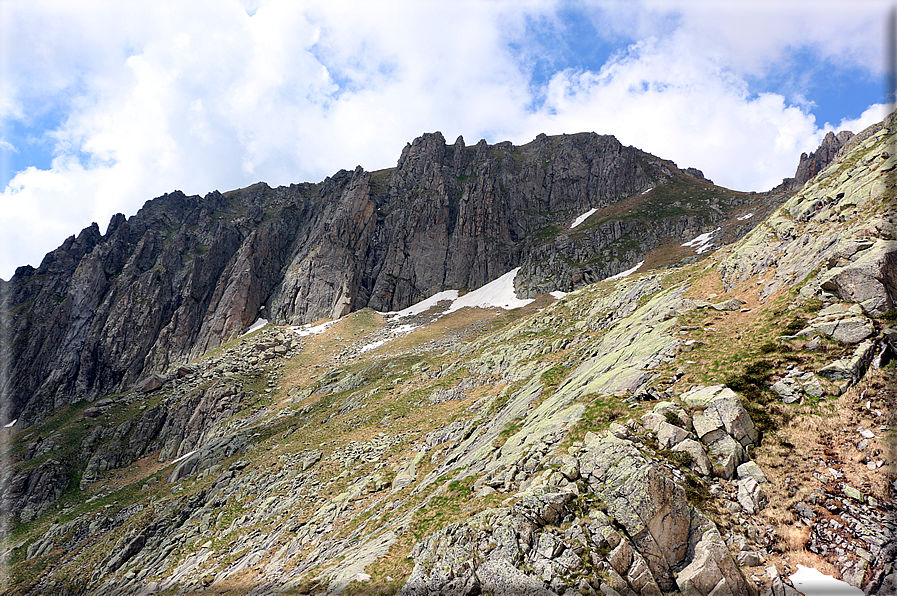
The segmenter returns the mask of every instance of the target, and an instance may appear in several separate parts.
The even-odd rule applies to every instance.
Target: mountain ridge
[[[7,420],[40,416],[79,396],[94,399],[105,392],[119,391],[149,375],[194,358],[246,329],[262,312],[273,322],[296,324],[337,317],[368,305],[380,311],[398,310],[444,289],[474,289],[520,265],[517,285],[523,298],[556,290],[567,291],[628,269],[661,244],[693,238],[726,218],[726,213],[758,198],[721,189],[658,158],[621,145],[614,137],[589,134],[542,136],[518,148],[509,143],[465,145],[462,137],[449,146],[440,133],[425,134],[405,147],[395,168],[374,173],[341,171],[318,184],[306,183],[273,189],[262,183],[234,191],[189,197],[178,190],[147,202],[133,217],[113,216],[104,236],[94,224],[47,255],[38,268],[22,267],[3,287],[13,347],[9,359]],[[573,218],[591,208],[599,211],[575,230],[564,230]],[[627,212],[614,211],[624,198],[632,203]],[[752,221],[737,226],[743,234]]]

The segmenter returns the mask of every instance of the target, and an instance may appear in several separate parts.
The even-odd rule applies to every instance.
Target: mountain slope
[[[241,333],[260,316],[280,324],[297,324],[341,316],[368,306],[381,311],[401,309],[445,289],[475,289],[520,265],[518,286],[525,297],[556,290],[567,291],[629,269],[658,246],[681,243],[730,222],[727,241],[747,230],[756,219],[736,222],[730,215],[743,209],[767,211],[785,195],[759,196],[728,191],[607,136],[584,134],[539,138],[524,146],[478,144],[468,148],[460,138],[451,146],[436,132],[420,137],[405,148],[395,169],[377,172],[342,171],[318,184],[302,184],[272,189],[261,183],[241,190],[189,198],[178,191],[147,202],[134,217],[114,216],[104,236],[94,224],[45,257],[39,268],[21,267],[11,281],[1,283],[7,332],[4,419],[40,420],[65,404],[123,390],[155,374],[164,374]],[[575,217],[594,208],[595,213],[574,229],[568,228]]]
[[[888,593],[897,582],[893,569],[895,514],[893,453],[894,345],[895,262],[893,120],[871,130],[743,239],[673,268],[647,270],[581,287],[557,300],[544,294],[522,309],[448,308],[449,293],[429,308],[383,314],[366,307],[322,326],[270,325],[226,343],[142,387],[62,406],[41,424],[3,428],[4,593],[13,594],[432,594],[780,594],[797,563],[819,567],[873,593]],[[55,258],[81,254],[96,237],[87,233]],[[644,257],[679,260],[676,254]]]

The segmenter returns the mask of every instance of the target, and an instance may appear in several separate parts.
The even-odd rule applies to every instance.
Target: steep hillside
[[[371,239],[393,228],[403,242],[352,239],[381,269],[349,259],[346,246],[317,238],[321,250],[299,260],[284,256],[285,273],[256,294],[215,289],[208,304],[265,305],[275,323],[239,335],[255,314],[244,319],[227,343],[199,345],[195,358],[96,400],[59,401],[53,414],[31,427],[17,422],[2,429],[3,594],[343,594],[785,595],[798,564],[818,568],[870,593],[889,594],[897,587],[894,440],[897,261],[893,120],[859,134],[833,162],[779,208],[768,195],[748,199],[772,212],[751,230],[744,198],[634,152],[630,179],[588,203],[574,186],[539,196],[553,207],[534,212],[525,230],[548,229],[544,235],[502,230],[479,234],[494,264],[472,273],[460,288],[499,278],[475,293],[443,292],[417,308],[389,313],[448,286],[412,281],[450,276],[450,270],[415,273],[410,255],[441,243],[463,253],[460,231],[472,220],[440,197],[485,191],[471,207],[488,211],[473,219],[485,225],[518,195],[485,190],[485,183],[555,171],[533,158],[549,143],[573,147],[587,137],[542,138],[522,148],[448,147],[431,135],[406,148],[395,173],[345,173],[320,185],[271,190],[261,187],[218,196],[215,229],[234,229],[234,255],[221,266],[251,273],[271,255],[298,255],[306,237],[288,241],[277,232],[287,216],[312,231],[316,201],[335,192],[341,197],[322,233],[345,239],[337,223],[368,212],[363,196],[369,192]],[[139,239],[121,270],[132,308],[161,309],[141,291],[165,292],[164,282],[140,286],[142,274],[187,271],[179,288],[217,287],[199,264],[217,262],[215,243],[196,244],[195,255],[161,267],[167,244],[220,236],[188,213],[209,201],[171,195],[164,198],[191,223],[146,243],[128,219],[111,232]],[[315,259],[357,267],[367,306],[330,321],[287,320],[287,295],[321,273]],[[570,271],[599,271],[598,261],[576,249],[627,226],[638,261],[623,259],[602,274],[630,273],[595,283],[569,276],[575,292],[538,295],[523,307],[506,309],[539,292],[552,274],[562,286]],[[79,276],[113,258],[111,243],[88,231],[53,255],[34,275],[34,311],[48,295],[53,268],[77,261]],[[700,228],[689,228],[671,247],[655,229],[691,218],[700,200],[711,206]],[[485,170],[515,166],[506,177],[450,178],[458,154]],[[81,283],[65,287],[59,305],[107,294]],[[712,230],[724,223],[743,239],[714,251]],[[416,168],[432,192],[407,191],[405,168]],[[165,216],[158,199],[134,218],[134,224]],[[430,213],[424,220],[410,207],[383,208],[400,195]],[[278,210],[259,198],[284,196]],[[386,282],[386,269],[406,276]],[[595,210],[573,229],[574,217]]]
[[[94,224],[47,256],[38,268],[21,267],[10,282],[0,282],[9,374],[3,378],[4,405],[0,420],[39,421],[66,404],[124,390],[154,374],[165,374],[243,332],[260,316],[279,324],[298,324],[341,316],[368,306],[381,311],[398,310],[446,289],[474,289],[521,265],[519,285],[523,297],[556,290],[567,291],[623,271],[644,260],[648,252],[667,243],[679,244],[724,225],[715,241],[734,238],[785,197],[737,193],[716,187],[694,170],[692,174],[607,136],[584,134],[540,138],[519,148],[507,143],[466,147],[462,138],[448,146],[439,132],[418,138],[404,149],[395,169],[376,172],[342,171],[318,184],[303,184],[273,189],[261,183],[242,190],[189,197],[177,192],[149,201],[134,217],[114,216],[104,236]],[[576,217],[593,209],[592,215],[574,229],[569,228]],[[730,215],[756,213],[758,218],[737,220]]]

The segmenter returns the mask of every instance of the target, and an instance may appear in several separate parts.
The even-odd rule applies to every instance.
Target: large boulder
[[[702,475],[710,475],[713,469],[712,465],[702,444],[692,439],[685,439],[673,447],[672,450],[687,453],[692,459],[692,468],[698,473]]]
[[[861,303],[869,314],[877,316],[895,308],[897,301],[897,241],[878,239],[868,248],[857,253],[851,257],[852,261],[846,265],[830,269],[820,278],[822,289],[835,292],[845,301]]]
[[[690,520],[689,505],[683,488],[664,475],[659,464],[646,460],[631,442],[606,434],[601,439],[590,442],[581,458],[580,473],[588,482],[590,487],[607,505],[608,514],[620,523],[632,539],[633,545],[644,557],[652,575],[662,590],[671,590],[675,585],[672,570],[685,559]]]
[[[696,413],[693,418],[696,434],[707,444],[705,437],[715,429],[722,428],[743,446],[755,443],[758,438],[758,434],[749,415],[742,405],[736,393],[723,385],[696,388],[680,396],[683,402],[690,407],[703,410],[701,419]],[[717,437],[712,437],[710,441],[715,441]]]
[[[689,537],[689,552],[693,554],[690,563],[677,574],[677,584],[682,596],[706,596],[711,595],[756,596],[757,589],[744,578],[730,554],[725,543],[714,524],[696,509],[693,514],[692,531]]]

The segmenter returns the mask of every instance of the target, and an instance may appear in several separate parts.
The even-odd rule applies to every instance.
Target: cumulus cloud
[[[753,90],[750,81],[776,69],[800,47],[831,63],[879,74],[882,50],[872,29],[879,26],[883,6],[872,1],[848,10],[835,3],[742,3],[604,2],[544,0],[439,3],[228,0],[131,4],[91,2],[0,3],[0,79],[0,118],[26,126],[61,113],[46,135],[55,149],[51,168],[19,171],[4,191],[0,277],[8,278],[17,264],[38,264],[43,254],[94,220],[103,228],[114,212],[134,213],[145,200],[176,189],[193,194],[236,188],[262,180],[274,185],[320,180],[339,169],[392,167],[404,144],[425,131],[441,130],[448,139],[527,142],[541,132],[553,134],[595,130],[687,166],[699,167],[718,183],[740,189],[767,189],[792,173],[801,152],[813,150],[828,129],[815,122],[806,102],[795,96]],[[551,44],[531,37],[532,22],[554,29],[557,40],[567,34],[560,10],[590,18],[601,41],[619,46],[604,66],[582,65],[562,69],[535,85],[529,57],[552,51]],[[871,107],[859,119],[839,125],[858,127],[874,117]]]

